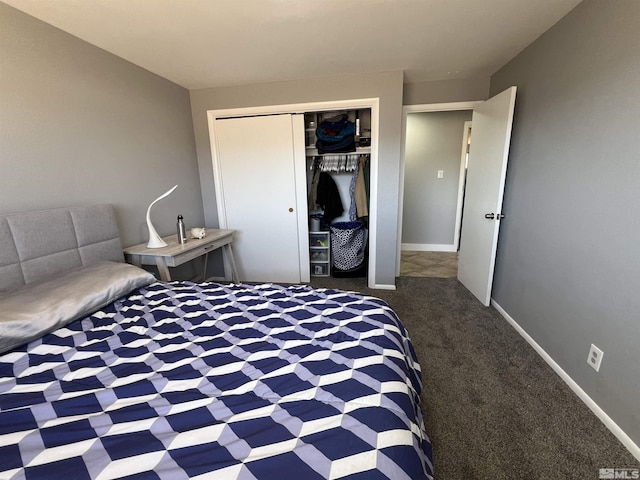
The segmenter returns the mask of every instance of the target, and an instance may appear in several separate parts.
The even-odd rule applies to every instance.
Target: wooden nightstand
[[[180,245],[176,234],[162,238],[169,245],[161,248],[147,248],[146,243],[133,246],[123,249],[126,260],[137,266],[148,265],[156,265],[159,271],[160,279],[164,281],[171,281],[169,267],[176,267],[198,257],[204,257],[203,270],[203,281],[206,280],[208,253],[223,247],[225,277],[228,281],[230,271],[231,281],[239,284],[239,278],[232,250],[233,230],[206,229],[206,236],[202,239],[189,238],[186,243]]]

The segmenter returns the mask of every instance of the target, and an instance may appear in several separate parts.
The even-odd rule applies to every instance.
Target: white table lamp
[[[167,243],[163,241],[161,237],[160,237],[152,224],[150,217],[150,213],[152,206],[162,199],[166,197],[172,193],[179,185],[176,185],[160,196],[152,202],[149,206],[147,210],[146,217],[146,222],[148,227],[149,233],[149,240],[147,244],[147,248],[161,248],[167,246]]]

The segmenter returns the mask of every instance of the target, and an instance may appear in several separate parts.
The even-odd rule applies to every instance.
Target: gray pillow
[[[126,263],[104,261],[73,269],[53,279],[28,285],[0,295],[0,353],[10,350],[96,311],[138,288],[149,284],[155,281],[155,277],[142,269]]]

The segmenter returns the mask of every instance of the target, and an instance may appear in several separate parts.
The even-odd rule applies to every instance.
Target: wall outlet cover
[[[587,363],[597,372],[599,371],[601,364],[603,355],[603,351],[594,345],[592,343],[587,360]]]

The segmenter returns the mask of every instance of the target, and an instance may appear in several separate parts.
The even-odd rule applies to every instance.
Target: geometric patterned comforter
[[[0,357],[0,479],[287,479],[432,479],[431,446],[425,433],[418,403],[421,386],[420,368],[404,327],[385,301],[355,293],[304,286],[195,284],[189,282],[157,283],[140,289],[97,312]]]

